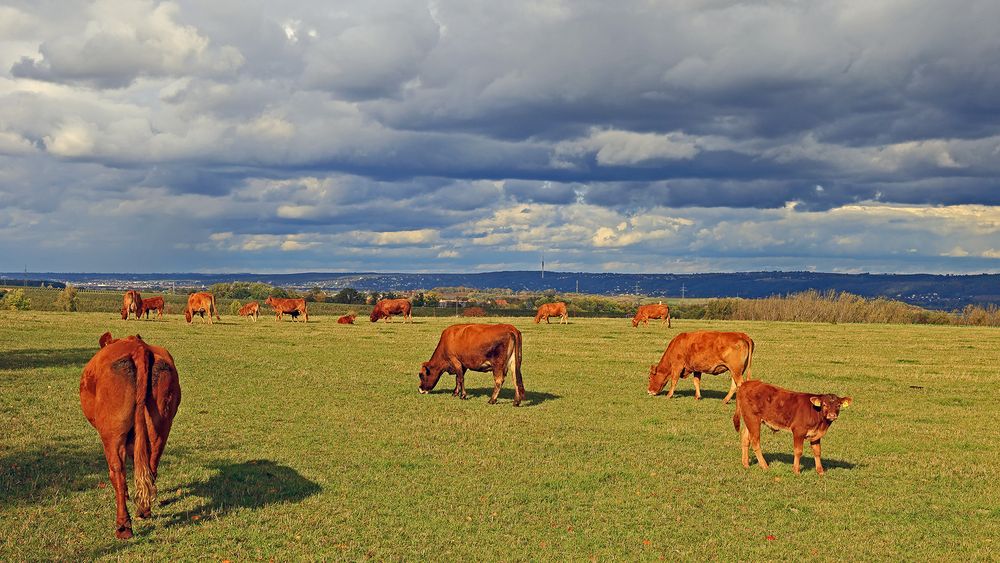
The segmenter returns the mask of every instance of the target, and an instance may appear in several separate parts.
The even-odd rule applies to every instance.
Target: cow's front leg
[[[800,435],[793,435],[793,454],[794,452],[793,470],[796,475],[800,474],[800,462],[803,451],[804,436]]]
[[[695,388],[696,394],[696,400],[702,400],[701,391],[700,392],[701,386],[701,372],[693,372],[693,380]]]
[[[673,397],[674,392],[677,384],[680,378],[683,374],[683,369],[674,372],[671,376],[671,382],[667,397],[668,399]]]
[[[811,442],[811,445],[815,461],[816,470],[819,475],[823,475],[825,472],[821,462],[821,448],[820,439],[815,441]]]

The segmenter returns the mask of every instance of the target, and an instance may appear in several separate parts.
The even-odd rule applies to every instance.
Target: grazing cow
[[[114,340],[109,332],[100,337],[101,348],[84,367],[80,383],[80,400],[84,415],[97,431],[101,439],[116,500],[116,538],[131,539],[133,532],[126,501],[129,497],[126,481],[126,458],[133,458],[134,487],[132,496],[139,518],[148,518],[156,492],[157,469],[181,398],[181,390],[174,361],[166,349],[145,343],[139,335]]]
[[[352,313],[352,314],[345,315],[338,318],[337,323],[340,324],[354,324],[354,321],[357,315]]]
[[[304,321],[308,323],[308,314],[305,299],[301,298],[296,299],[286,298],[277,298],[270,295],[264,302],[271,306],[275,313],[276,320],[281,321],[283,314],[291,314],[293,319],[297,318],[300,314],[304,317]]]
[[[550,316],[557,316],[561,317],[560,323],[568,323],[568,315],[565,302],[556,302],[541,305],[538,309],[534,321],[537,324],[544,319],[548,325]]]
[[[737,399],[737,405],[733,420],[734,427],[741,434],[742,465],[749,468],[749,446],[753,446],[758,462],[763,469],[767,469],[768,465],[762,454],[760,444],[760,431],[762,422],[775,431],[788,429],[793,435],[794,459],[794,473],[799,474],[804,441],[808,439],[812,447],[817,473],[821,475],[825,472],[821,462],[821,439],[839,416],[840,409],[850,406],[852,397],[842,397],[832,394],[814,394],[795,392],[759,381],[748,381],[741,386]],[[740,424],[741,417],[745,426],[741,431]]]
[[[188,302],[185,312],[185,317],[188,324],[192,323],[193,315],[197,314],[201,316],[204,320],[207,312],[207,323],[212,324],[213,314],[219,321],[221,318],[215,304],[214,294],[207,292],[198,292],[189,295]]]
[[[247,317],[256,322],[259,315],[259,304],[255,301],[251,301],[239,309],[238,314],[241,316]]]
[[[148,321],[150,311],[156,311],[157,315],[157,319],[161,319],[165,310],[165,306],[164,299],[160,296],[150,297],[142,299],[142,311],[145,315]]]
[[[702,372],[716,375],[729,371],[732,377],[730,389],[723,402],[727,405],[738,387],[743,384],[744,378],[750,379],[750,369],[754,344],[747,334],[735,332],[696,331],[679,334],[670,341],[658,364],[651,365],[649,376],[648,394],[655,395],[662,391],[668,379],[672,382],[667,397],[672,397],[678,380],[689,374],[693,375],[697,400],[701,399],[700,387]]]
[[[465,370],[484,372],[493,371],[495,387],[488,404],[495,404],[506,376],[512,370],[516,379],[514,406],[519,406],[526,394],[523,384],[521,370],[522,348],[522,337],[520,331],[510,324],[457,324],[444,329],[430,360],[423,363],[419,375],[419,392],[424,395],[434,388],[443,372],[447,372],[456,375],[456,385],[452,395],[467,399],[464,381]]]
[[[134,290],[128,290],[123,297],[123,306],[121,312],[122,319],[127,320],[130,314],[134,314],[137,321],[142,316],[142,299],[140,293]]]
[[[405,323],[408,319],[412,324],[412,307],[410,301],[406,299],[384,299],[377,302],[372,311],[370,318],[371,322],[376,322],[384,317],[387,323],[391,321],[391,316],[397,314],[402,314],[404,318]]]
[[[640,306],[637,311],[632,321],[633,327],[638,327],[640,321],[644,326],[648,326],[649,319],[662,319],[662,322],[667,324],[669,329],[671,326],[671,319],[668,306],[664,304],[650,304]]]

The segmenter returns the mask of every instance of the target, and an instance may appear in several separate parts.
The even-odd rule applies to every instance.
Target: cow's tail
[[[521,401],[525,398],[526,392],[523,384],[523,380],[521,371],[522,357],[522,337],[520,332],[516,330],[512,334],[513,352],[509,355],[507,369],[514,372],[516,386],[515,395],[516,405],[519,405]]]
[[[749,337],[747,338],[748,344],[748,350],[744,365],[745,365],[743,376],[744,381],[749,381],[751,378],[751,366],[754,349],[754,341]]]
[[[210,317],[213,312],[217,320],[221,321],[221,317],[216,306],[215,298],[212,294],[211,301],[211,306],[212,310],[210,313]]]
[[[732,420],[735,429],[738,433],[740,430],[740,417],[741,419],[740,401],[737,393],[736,408]]]
[[[138,351],[133,354],[133,359],[136,369],[136,390],[134,416],[134,487],[135,491],[133,497],[140,514],[147,514],[156,496],[155,477],[150,467],[151,455],[151,445],[149,437],[149,427],[152,423],[150,417],[147,404],[151,400],[152,390],[150,389],[152,364],[150,360],[151,352],[145,346],[141,346]]]

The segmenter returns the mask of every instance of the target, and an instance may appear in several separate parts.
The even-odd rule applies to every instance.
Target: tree
[[[327,295],[319,286],[315,286],[305,293],[304,299],[308,302],[327,302]]]
[[[241,301],[235,300],[230,303],[230,315],[237,316],[242,306]]]
[[[366,298],[364,294],[352,288],[348,287],[341,290],[331,298],[331,301],[335,303],[352,304],[365,304]]]
[[[8,292],[0,302],[0,309],[15,310],[30,310],[31,300],[25,296],[24,289],[15,289],[15,290]]]
[[[58,310],[74,312],[78,310],[77,289],[70,284],[67,284],[66,286],[57,298],[54,305]]]

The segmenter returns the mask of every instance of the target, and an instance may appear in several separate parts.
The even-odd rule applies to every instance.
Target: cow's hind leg
[[[738,385],[737,380],[737,376],[734,371],[731,381],[731,385],[729,390],[727,394],[724,398],[724,404],[728,404],[737,391]]]
[[[491,397],[488,403],[491,404],[496,404],[500,391],[505,379],[506,369],[506,362],[497,362],[493,369],[495,386]]]
[[[116,507],[116,525],[115,536],[119,539],[130,539],[133,535],[132,525],[126,503],[128,496],[127,484],[125,470],[127,434],[119,435],[102,436],[105,456],[109,470],[109,478],[115,493]]]
[[[743,420],[749,441],[755,453],[758,463],[762,469],[768,469],[769,467],[763,456],[760,444],[760,436],[762,419],[754,415],[748,415],[744,412]]]
[[[749,468],[749,457],[750,435],[746,424],[744,423],[743,427],[740,429],[741,449],[741,460],[744,468]]]

